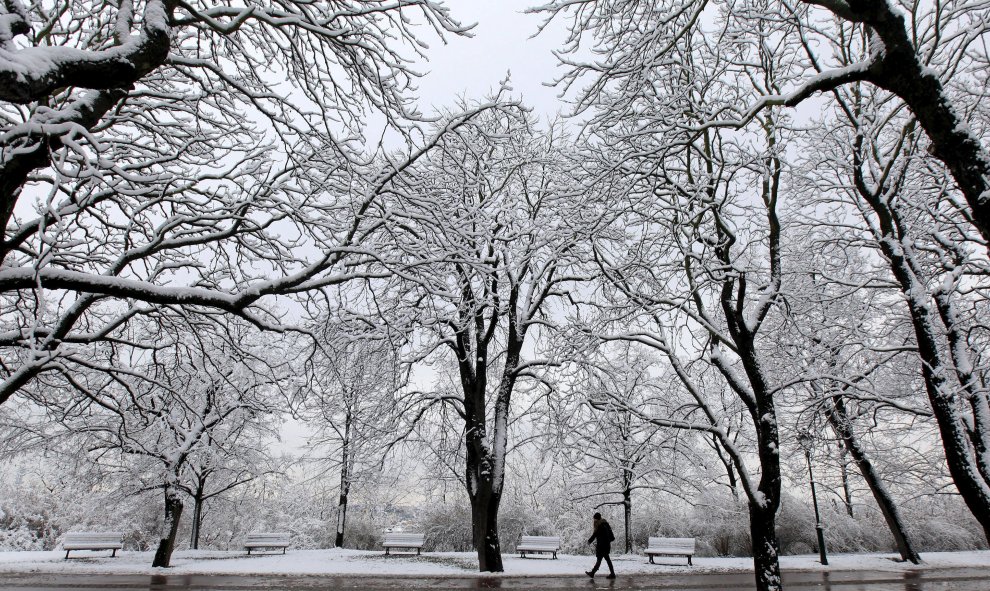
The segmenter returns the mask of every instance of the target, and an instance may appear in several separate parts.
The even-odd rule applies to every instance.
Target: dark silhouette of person
[[[592,570],[585,572],[590,577],[594,577],[600,566],[603,558],[608,566],[610,573],[607,577],[609,579],[614,579],[616,575],[614,569],[610,556],[611,542],[615,540],[615,536],[607,520],[603,519],[600,513],[595,513],[593,517],[593,535],[589,538],[588,543],[596,542],[596,562]]]

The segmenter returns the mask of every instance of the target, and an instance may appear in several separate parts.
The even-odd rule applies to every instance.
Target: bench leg
[[[692,562],[692,558],[689,554],[687,557],[689,566],[693,566]]]
[[[112,557],[115,557],[117,548],[113,548],[115,549],[112,549]]]
[[[286,553],[286,549],[287,548],[283,547],[283,555],[287,554]]]
[[[654,560],[654,556],[652,554],[650,555],[649,556],[649,563],[651,564],[655,564]]]
[[[557,558],[557,554],[555,550],[553,553],[553,559],[556,560]]]
[[[420,556],[421,550],[421,548],[417,548],[417,556]]]
[[[69,554],[70,550],[66,550],[65,560],[69,558]]]
[[[390,552],[390,548],[388,547],[386,547],[385,551],[385,555],[388,556]]]

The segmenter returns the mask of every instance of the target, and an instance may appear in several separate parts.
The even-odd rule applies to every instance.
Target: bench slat
[[[526,552],[551,553],[556,560],[556,554],[560,547],[560,537],[556,536],[521,536],[519,544],[515,548],[524,559]]]
[[[68,559],[70,550],[113,550],[112,556],[116,557],[116,551],[123,548],[123,533],[119,532],[67,532],[63,538],[62,548],[66,551],[66,559]]]
[[[290,542],[290,538],[289,534],[279,533],[267,533],[265,534],[250,534],[246,536],[245,545],[249,545],[254,544],[259,545],[268,544],[279,545],[284,544],[288,545]]]
[[[517,549],[535,550],[533,551],[542,550],[548,551],[551,550],[559,550],[559,545],[555,544],[518,544]]]
[[[648,546],[644,551],[649,557],[650,563],[654,563],[654,555],[682,556],[686,556],[689,565],[692,565],[692,557],[695,552],[696,542],[695,538],[672,538],[650,537],[648,541]]]
[[[291,545],[291,537],[289,533],[275,532],[268,532],[264,533],[256,533],[248,534],[245,538],[244,546],[247,550],[249,555],[253,549],[260,548],[281,548],[284,554],[288,546]]]
[[[416,549],[418,555],[420,555],[422,547],[425,545],[425,533],[387,533],[384,535],[383,544],[387,556],[390,552],[390,548],[401,548]]]

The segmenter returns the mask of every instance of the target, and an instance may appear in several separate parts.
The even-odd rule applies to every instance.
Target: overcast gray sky
[[[543,86],[544,82],[551,81],[558,69],[558,61],[551,52],[562,47],[565,34],[562,20],[535,38],[531,39],[542,20],[541,15],[523,14],[526,9],[540,0],[446,0],[454,17],[464,23],[477,23],[473,38],[449,37],[446,45],[434,39],[428,52],[429,60],[420,67],[430,72],[418,83],[423,113],[429,112],[431,106],[451,106],[459,95],[471,99],[482,99],[504,79],[507,71],[511,71],[511,83],[515,96],[521,96],[541,116],[556,114],[561,108],[556,89]]]

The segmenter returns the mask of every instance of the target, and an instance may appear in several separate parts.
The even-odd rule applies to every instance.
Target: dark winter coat
[[[615,539],[613,532],[607,520],[601,519],[594,524],[594,531],[588,542],[596,542],[596,556],[609,556],[611,543]]]

